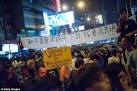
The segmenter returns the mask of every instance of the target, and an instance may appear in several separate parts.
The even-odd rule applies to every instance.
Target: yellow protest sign
[[[71,48],[69,47],[63,47],[59,48],[55,48],[47,49],[43,51],[43,58],[45,67],[49,70],[52,69],[56,68],[60,68],[62,65],[71,66],[72,64],[72,63]]]

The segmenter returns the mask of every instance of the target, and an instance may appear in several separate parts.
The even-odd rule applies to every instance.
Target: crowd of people
[[[59,68],[51,70],[46,69],[46,68],[43,61],[42,52],[36,52],[31,50],[27,55],[15,58],[14,57],[10,59],[3,57],[0,58],[0,88],[18,88],[22,91],[136,91],[137,89],[137,40],[136,36],[134,36],[137,30],[137,26],[135,22],[132,20],[128,19],[128,15],[127,10],[124,9],[120,11],[120,18],[117,31],[121,33],[118,43],[112,44],[106,44],[94,47],[90,46],[72,46],[72,64],[71,68],[70,66],[63,65]]]

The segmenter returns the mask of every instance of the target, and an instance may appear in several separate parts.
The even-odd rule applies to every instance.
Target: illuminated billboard
[[[18,45],[16,44],[3,44],[2,49],[2,51],[7,52],[9,52],[14,53],[20,51],[18,49]]]
[[[61,13],[56,15],[50,15],[50,16],[47,16],[47,14],[45,14],[46,12],[43,12],[44,20],[46,26],[48,26],[47,24],[49,24],[49,26],[51,26],[51,27],[57,27],[57,26],[69,25],[69,24],[73,24],[74,23],[74,14],[73,11],[70,11],[65,13]],[[49,17],[47,18],[47,17]],[[48,22],[48,23],[47,23]]]

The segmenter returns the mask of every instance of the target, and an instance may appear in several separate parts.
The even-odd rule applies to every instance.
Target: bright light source
[[[101,15],[96,15],[95,18],[96,23],[99,24],[103,24],[103,16]]]
[[[90,17],[87,17],[87,21],[90,21],[91,20]]]
[[[62,10],[68,10],[68,6],[67,5],[63,5],[62,8]]]
[[[83,24],[82,26],[78,26],[79,31],[84,30],[85,30],[85,26]]]
[[[82,16],[81,19],[82,20],[83,20]]]
[[[110,43],[110,40],[107,40],[106,43]]]
[[[71,30],[73,33],[75,31],[73,27]]]
[[[48,48],[44,48],[41,50],[46,50]]]
[[[71,44],[67,44],[66,46],[70,46],[71,48]]]
[[[85,3],[83,1],[79,1],[78,4],[78,8],[80,8],[81,9],[85,7]]]
[[[94,41],[91,41],[90,44],[94,44]]]
[[[90,41],[92,42],[87,42],[87,44],[94,44],[94,41]]]
[[[50,30],[51,28],[49,24],[48,14],[44,11],[43,10],[44,23],[45,32],[46,36],[50,36]]]

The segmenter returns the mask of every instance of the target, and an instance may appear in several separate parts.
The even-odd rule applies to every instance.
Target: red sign
[[[51,1],[52,3],[50,7],[51,8],[57,11],[61,11],[61,5],[60,0],[53,0]]]
[[[61,11],[61,5],[60,0],[56,0],[56,2],[57,8],[56,6],[57,11]]]

